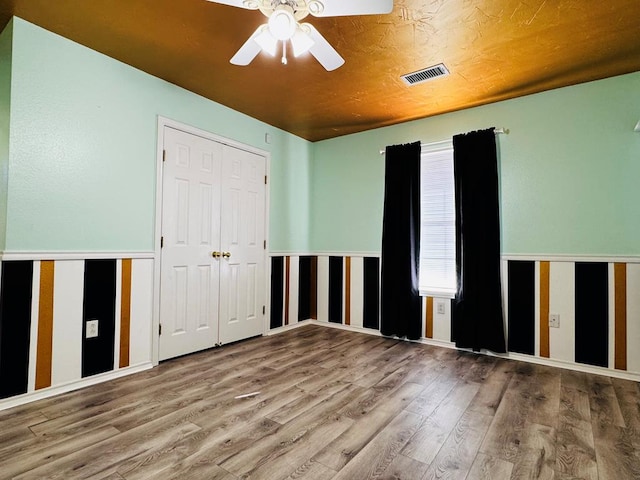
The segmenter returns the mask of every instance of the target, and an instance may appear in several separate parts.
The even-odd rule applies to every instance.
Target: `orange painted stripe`
[[[347,256],[345,262],[345,317],[344,321],[345,325],[350,325],[351,294],[351,257]]]
[[[285,283],[285,301],[284,310],[285,308],[284,315],[284,325],[289,325],[289,312],[290,290],[290,257],[288,256],[284,258],[286,258]]]
[[[131,300],[131,271],[132,259],[122,259],[121,289],[121,318],[120,341],[120,357],[119,365],[121,369],[130,365],[130,322]]]
[[[428,296],[426,297],[425,318],[425,338],[433,338],[433,297]]]
[[[51,386],[52,378],[52,351],[53,329],[54,274],[54,261],[40,261],[40,276],[39,299],[38,324],[35,388],[37,390]]]
[[[540,261],[539,267],[540,273],[540,338],[540,356],[546,358],[550,358],[550,334],[549,330],[550,288],[550,261]]]
[[[311,264],[310,273],[311,277],[310,282],[310,315],[311,319],[317,319],[317,276],[318,256],[311,257]]]
[[[625,263],[614,263],[614,270],[615,300],[615,331],[614,335],[615,339],[614,345],[615,351],[615,369],[623,370],[627,370],[627,312],[626,308],[627,298],[627,271]]]

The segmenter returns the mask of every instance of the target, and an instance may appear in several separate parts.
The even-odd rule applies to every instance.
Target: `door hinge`
[[[263,249],[267,250],[266,249],[266,240],[264,240],[263,243]]]
[[[160,248],[163,248],[164,241],[164,237],[162,236],[161,235]]]
[[[266,313],[266,306],[263,305],[263,307],[262,312],[264,316]]]
[[[266,186],[267,183],[267,175],[264,176],[264,182]]]
[[[159,324],[159,335],[162,335],[162,324]]]
[[[166,158],[166,150],[163,150],[162,159],[163,162],[165,162]]]

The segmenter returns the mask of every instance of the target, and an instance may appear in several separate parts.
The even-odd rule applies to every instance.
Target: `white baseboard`
[[[311,324],[314,320],[303,320],[292,324],[272,329],[266,332],[264,336],[270,336],[281,333],[301,327],[307,325]]]
[[[611,377],[640,382],[640,374],[632,372],[611,369],[603,367],[593,366],[585,364],[575,363],[558,360],[539,357],[516,353],[511,352],[505,355],[499,355],[488,352],[488,355],[536,364],[548,366],[570,370],[587,373]]]
[[[153,368],[152,362],[144,362],[144,363],[100,374],[48,388],[27,393],[2,400],[0,400],[0,411],[35,401],[47,398],[111,380],[141,372]]]

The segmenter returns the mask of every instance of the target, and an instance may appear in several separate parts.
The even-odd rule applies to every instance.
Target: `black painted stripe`
[[[283,326],[283,308],[284,294],[283,290],[284,274],[284,257],[280,256],[281,257],[272,257],[271,262],[271,293],[270,316],[270,328],[274,329]]]
[[[298,293],[298,319],[299,321],[311,319],[311,256],[301,256],[299,259],[299,270]]]
[[[82,376],[85,377],[113,370],[114,366],[115,331],[116,266],[116,260],[112,259],[98,260],[85,260],[82,339]],[[93,319],[99,320],[98,337],[86,339],[86,322]]]
[[[608,367],[608,264],[599,262],[576,262],[575,268],[575,362],[605,367]]]
[[[450,300],[450,313],[451,311],[450,327],[451,331],[450,336],[450,341],[455,342],[457,337],[458,319],[457,320],[458,314],[458,304],[455,298]]]
[[[532,355],[535,355],[535,261],[508,261],[508,351]]]
[[[0,398],[5,398],[27,392],[28,384],[29,355],[31,320],[33,261],[8,261],[2,263],[1,273],[0,304]]]
[[[366,328],[379,329],[380,307],[380,262],[378,257],[364,257],[363,262],[363,326]]]
[[[311,272],[310,270],[311,279],[310,290],[311,288],[310,297],[310,318],[317,320],[317,303],[318,267],[318,256],[311,256]]]
[[[343,324],[342,312],[343,296],[343,257],[337,257],[333,256],[329,258],[329,289],[328,308],[329,322]]]

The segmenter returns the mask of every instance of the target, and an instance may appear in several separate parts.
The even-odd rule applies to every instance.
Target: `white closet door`
[[[222,161],[222,145],[216,142],[167,127],[164,132],[165,160],[163,166],[163,191],[162,224],[163,246],[161,253],[160,321],[161,327],[159,353],[162,360],[212,347],[218,343],[218,304],[220,260],[213,257],[212,252],[220,250],[220,176]]]
[[[265,181],[266,161],[265,157],[165,126],[164,143],[162,226],[163,246],[161,251],[160,314],[161,331],[158,357],[163,360],[262,334],[264,330],[263,308],[266,300],[265,270],[266,266],[265,235]]]
[[[220,266],[220,343],[227,343],[262,334],[264,329],[263,310],[265,303],[265,266],[266,262],[264,245],[265,233],[265,176],[266,162],[263,156],[230,147],[223,146],[221,210],[221,247],[224,253]]]

